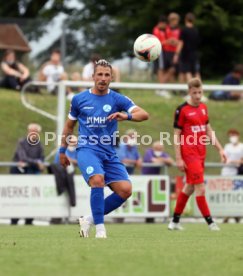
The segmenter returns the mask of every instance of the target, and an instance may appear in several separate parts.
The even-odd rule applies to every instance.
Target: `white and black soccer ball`
[[[134,53],[136,57],[142,61],[146,62],[150,62],[155,60],[160,56],[162,49],[161,43],[157,37],[151,34],[143,34],[136,39],[134,43]]]

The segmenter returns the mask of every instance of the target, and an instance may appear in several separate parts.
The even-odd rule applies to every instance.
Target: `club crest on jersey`
[[[202,110],[203,115],[206,115],[206,111],[207,110],[203,109]]]
[[[94,169],[92,166],[90,166],[86,168],[86,173],[89,174],[93,173]]]
[[[106,112],[110,112],[111,110],[111,106],[107,104],[103,106],[103,110]]]

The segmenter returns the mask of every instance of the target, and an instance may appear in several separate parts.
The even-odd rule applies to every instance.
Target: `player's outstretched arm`
[[[207,124],[207,134],[210,139],[211,143],[215,146],[219,153],[221,160],[221,162],[226,163],[227,159],[226,154],[225,156],[224,150],[218,139],[217,139],[215,131],[213,130],[210,124]]]
[[[67,120],[65,124],[64,129],[62,134],[61,145],[62,148],[67,148],[68,146],[68,137],[72,135],[73,133],[74,128],[77,121],[76,120],[72,120],[68,119]],[[64,167],[66,168],[69,164],[70,166],[70,162],[69,160],[65,154],[60,152],[60,164]]]
[[[176,160],[176,164],[177,166],[180,171],[185,171],[186,165],[183,160],[182,158],[181,151],[181,129],[175,128],[174,131],[174,144]]]
[[[110,115],[109,115],[107,119],[110,121],[115,119],[115,120],[119,121],[130,120],[135,122],[139,122],[150,119],[149,118],[149,114],[143,109],[139,107],[135,107],[130,114],[125,113],[121,112],[116,112]],[[129,117],[130,116],[132,117]]]

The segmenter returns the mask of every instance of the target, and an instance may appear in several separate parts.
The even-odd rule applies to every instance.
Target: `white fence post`
[[[57,113],[57,136],[58,138],[56,142],[58,147],[60,141],[59,136],[60,138],[64,127],[65,120],[66,106],[66,87],[64,83],[62,81],[58,83],[58,96]]]

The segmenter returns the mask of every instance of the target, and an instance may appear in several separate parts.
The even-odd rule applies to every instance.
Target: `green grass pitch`
[[[186,224],[184,232],[169,232],[166,224],[107,224],[108,239],[94,239],[94,231],[89,239],[81,239],[78,234],[78,226],[72,225],[43,227],[31,226],[0,226],[0,275],[51,275],[116,276],[132,275],[136,276],[171,275],[180,276],[189,275],[222,276],[243,275],[243,224],[235,224],[221,225],[221,232],[210,232],[205,224]]]

